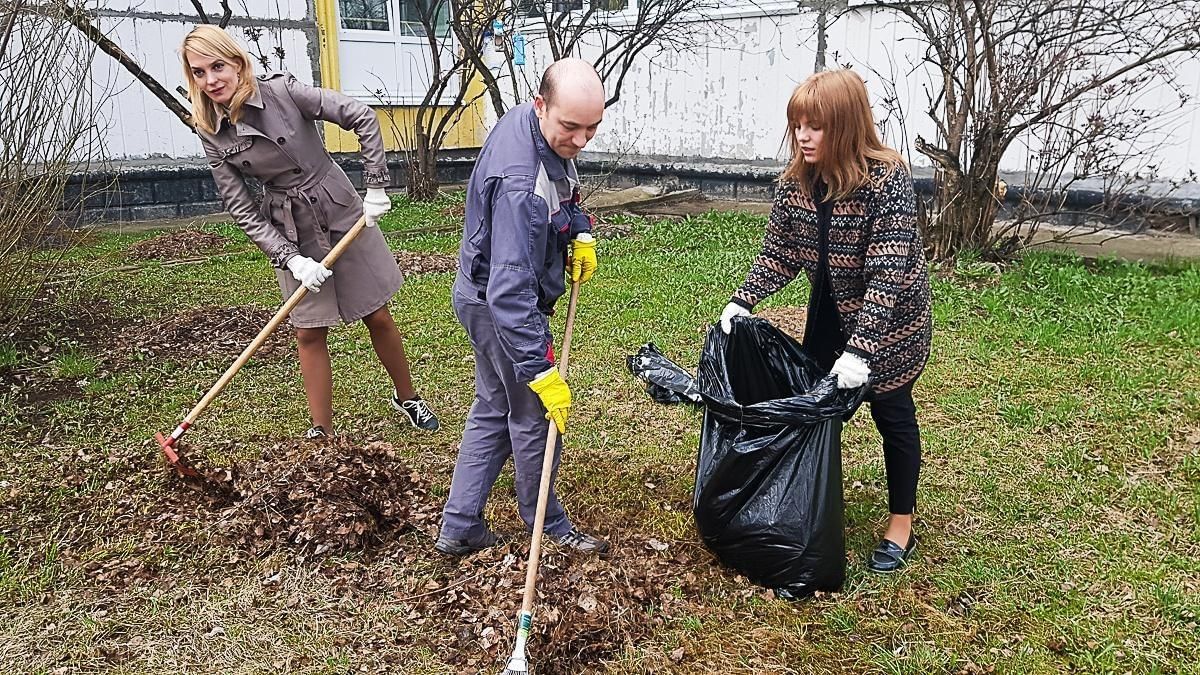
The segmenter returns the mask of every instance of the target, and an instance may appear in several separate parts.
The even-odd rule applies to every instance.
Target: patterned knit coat
[[[932,330],[931,295],[923,244],[916,220],[916,203],[912,178],[907,169],[871,161],[869,182],[843,200],[835,201],[828,236],[828,278],[848,352],[864,360],[871,369],[872,391],[876,396],[897,389],[917,379],[929,356]],[[744,282],[731,299],[748,310],[789,283],[803,270],[811,283],[818,272],[820,237],[816,204],[792,183],[779,184],[761,250]]]

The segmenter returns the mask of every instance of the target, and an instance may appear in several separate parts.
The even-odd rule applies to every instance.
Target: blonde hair
[[[225,60],[238,68],[240,81],[228,106],[228,112],[231,122],[240,121],[243,104],[256,93],[257,89],[252,62],[248,53],[230,37],[226,31],[213,25],[204,24],[196,27],[184,38],[180,53],[192,107],[193,118],[197,128],[210,134],[215,133],[221,114],[217,104],[210,99],[192,73],[188,58],[188,52],[209,58]]]
[[[810,197],[814,175],[818,169],[828,186],[830,199],[844,199],[870,180],[869,160],[881,161],[896,168],[906,166],[900,153],[883,144],[876,129],[865,84],[858,74],[848,68],[817,72],[797,86],[788,102],[787,113],[788,124],[787,137],[791,153],[790,161],[780,179],[795,182],[802,193]],[[803,121],[823,129],[820,167],[815,167],[804,160],[795,131]]]

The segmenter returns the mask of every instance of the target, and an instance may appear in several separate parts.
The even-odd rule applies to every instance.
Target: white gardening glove
[[[836,360],[829,374],[837,376],[837,388],[842,389],[847,389],[860,387],[866,384],[870,375],[870,370],[866,362],[852,354],[845,352]]]
[[[730,302],[725,307],[720,316],[720,322],[722,329],[725,334],[729,334],[731,330],[731,321],[734,317],[743,316],[750,316],[751,312],[737,303]]]
[[[363,203],[363,212],[366,219],[366,227],[375,227],[380,217],[391,209],[392,205],[390,200],[383,188],[368,188]]]
[[[320,287],[325,280],[332,276],[333,272],[309,257],[297,255],[289,259],[286,264],[296,280],[314,294],[319,292]]]

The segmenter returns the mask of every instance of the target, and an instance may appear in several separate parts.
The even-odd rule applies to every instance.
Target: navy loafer
[[[906,547],[901,547],[897,544],[887,539],[883,539],[871,554],[867,564],[868,569],[877,573],[892,573],[906,566],[917,546],[918,539],[915,533],[910,535],[909,541]]]

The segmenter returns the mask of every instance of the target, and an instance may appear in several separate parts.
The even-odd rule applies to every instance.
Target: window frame
[[[335,0],[335,10],[338,23],[338,41],[387,45],[392,45],[392,56],[400,70],[406,62],[403,51],[406,47],[410,50],[415,47],[421,49],[426,59],[430,58],[428,39],[425,35],[409,35],[400,28],[404,24],[421,26],[419,22],[399,21],[400,3],[407,0],[387,0],[385,5],[387,9],[388,30],[357,29],[343,27],[342,0]],[[343,93],[374,107],[385,106],[416,106],[421,104],[425,96],[424,92],[389,93],[385,96],[368,89],[346,90],[343,83]],[[444,53],[453,54],[458,47],[458,41],[447,21],[446,36],[438,38]],[[453,103],[458,74],[454,76],[438,105]],[[339,58],[339,78],[345,83],[345,59]],[[448,2],[443,3],[448,8]]]
[[[794,0],[765,0],[754,2],[743,0],[732,0],[745,4],[730,5],[723,2],[703,13],[689,13],[679,16],[677,20],[681,23],[696,23],[714,20],[796,15],[809,8],[803,8]],[[629,0],[626,9],[614,11],[598,10],[608,14],[611,18],[606,22],[614,27],[633,25],[637,21],[639,0]],[[540,17],[519,16],[515,30],[527,33],[545,33],[545,25]],[[551,5],[553,0],[539,0],[544,5]],[[859,0],[868,3],[874,3],[875,0]],[[571,10],[582,14],[584,9]],[[591,0],[583,0],[585,6]]]

